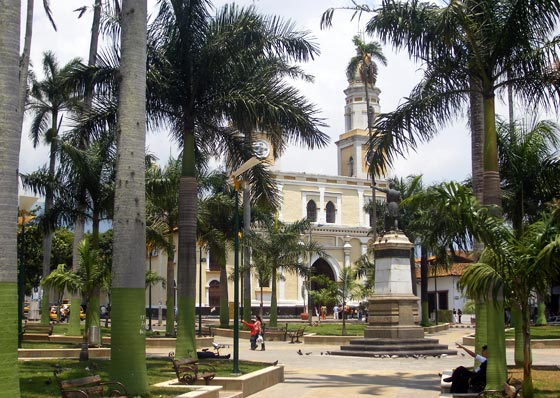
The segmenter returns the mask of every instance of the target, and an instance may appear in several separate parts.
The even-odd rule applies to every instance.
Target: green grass
[[[532,326],[530,330],[531,336],[531,340],[546,339],[560,339],[560,326]],[[514,339],[514,331],[515,330],[511,329],[506,332],[506,339]]]
[[[318,335],[333,336],[342,336],[342,323],[323,323],[319,325],[315,326],[309,326],[308,324],[300,323],[289,323],[288,326],[288,330],[293,331],[305,326],[305,333],[314,333]],[[360,323],[347,323],[346,326],[347,336],[363,336],[365,327],[368,325],[364,322]]]
[[[110,360],[91,360],[87,362],[80,362],[76,360],[39,360],[35,361],[24,361],[19,363],[21,398],[39,398],[60,397],[60,393],[53,374],[56,364],[61,366],[63,372],[58,376],[63,379],[70,379],[84,377],[91,375],[98,374],[105,380],[109,380]],[[159,359],[148,358],[147,363],[149,390],[148,398],[162,398],[175,397],[179,394],[177,389],[152,387],[153,385],[176,377],[169,359]],[[217,376],[231,376],[232,366],[232,361],[210,361],[202,360],[201,363],[211,363],[216,369]],[[270,366],[266,363],[260,363],[240,361],[239,366],[242,375]],[[182,389],[181,392],[187,392],[189,389]]]

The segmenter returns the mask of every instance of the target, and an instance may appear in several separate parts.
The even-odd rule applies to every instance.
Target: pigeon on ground
[[[271,364],[273,365],[271,366],[276,366],[278,364],[278,360],[277,360]]]
[[[297,352],[297,354],[302,355],[304,354],[302,352],[300,348]]]
[[[311,352],[306,352],[305,355],[309,355],[313,353]]]

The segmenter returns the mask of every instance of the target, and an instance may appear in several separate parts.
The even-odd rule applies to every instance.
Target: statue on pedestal
[[[380,188],[375,185],[375,190],[377,190],[386,193],[386,198],[387,202],[385,214],[384,227],[386,232],[391,231],[398,231],[399,205],[402,198],[401,193],[395,189],[395,183],[390,183],[388,189]]]

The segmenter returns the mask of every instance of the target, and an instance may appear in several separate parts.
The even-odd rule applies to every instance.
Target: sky
[[[352,12],[341,10],[335,12],[332,29],[320,30],[320,17],[327,8],[350,6],[352,0],[240,0],[235,3],[242,6],[255,5],[263,14],[280,16],[293,22],[298,30],[308,30],[322,53],[312,61],[302,65],[305,71],[315,77],[314,83],[292,82],[320,111],[319,115],[328,126],[322,130],[331,137],[330,144],[325,148],[312,150],[296,147],[290,148],[282,157],[280,164],[281,170],[336,175],[337,171],[335,142],[344,131],[344,109],[345,99],[343,91],[348,85],[345,74],[346,67],[355,50],[352,41],[353,36],[361,32],[369,17],[365,13],[361,20],[355,19],[351,21]],[[93,4],[93,0],[55,0],[50,2],[58,31],[53,30],[42,8],[42,2],[35,2],[34,27],[31,56],[34,71],[39,79],[42,75],[41,66],[42,52],[49,50],[53,51],[61,65],[78,56],[86,62],[89,44],[92,14],[89,10],[80,20],[74,10],[80,6]],[[445,180],[463,180],[470,175],[470,137],[464,117],[458,117],[453,124],[446,127],[429,143],[420,145],[417,150],[396,161],[392,174],[402,178],[412,174],[423,174],[425,183],[439,182]],[[381,90],[380,99],[381,112],[391,112],[401,103],[421,77],[421,65],[415,63],[404,53],[397,53],[388,44],[382,48],[388,60],[388,66],[379,65],[377,87]],[[24,124],[20,165],[21,172],[30,172],[47,163],[48,152],[46,147],[33,148],[29,139],[29,121]],[[175,157],[178,152],[176,143],[169,139],[166,131],[155,133],[149,132],[147,136],[147,147],[164,163],[171,153]],[[219,7],[227,2],[222,0],[214,0],[214,6]],[[374,37],[365,36],[365,41],[378,40]],[[156,0],[149,0],[150,11]],[[25,1],[22,1],[22,16],[25,11]]]

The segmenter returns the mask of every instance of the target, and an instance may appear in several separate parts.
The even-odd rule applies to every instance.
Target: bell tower
[[[369,136],[366,94],[364,85],[356,75],[354,79],[349,80],[349,84],[344,92],[346,96],[345,115],[345,133],[341,134],[338,141],[336,142],[338,158],[338,174],[341,176],[354,177],[364,179],[368,178],[367,170],[368,166],[366,158],[367,150],[367,143]],[[376,87],[369,85],[368,90],[372,119],[380,112],[379,99],[380,90]]]

